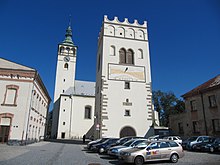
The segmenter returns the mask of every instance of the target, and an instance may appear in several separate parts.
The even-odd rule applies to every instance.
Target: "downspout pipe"
[[[204,120],[205,130],[206,135],[208,135],[208,131],[207,127],[206,116],[205,112],[204,99],[203,94],[200,90],[201,99],[202,103],[202,108]]]

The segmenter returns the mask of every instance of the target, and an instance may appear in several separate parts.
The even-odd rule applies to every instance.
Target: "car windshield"
[[[195,137],[191,137],[187,140],[190,141],[194,141],[199,137],[193,136]]]
[[[130,140],[126,142],[122,145],[128,147],[136,140]]]
[[[147,146],[152,142],[146,141],[144,141],[140,143],[135,147],[138,148],[142,148],[142,147],[146,148],[146,146]]]
[[[108,141],[110,139],[104,138],[100,141],[100,143],[104,143]]]
[[[127,140],[127,138],[123,138],[119,139],[116,143],[117,144],[122,144],[126,142]]]

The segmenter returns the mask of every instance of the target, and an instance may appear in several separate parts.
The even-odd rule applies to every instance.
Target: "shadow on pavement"
[[[88,142],[91,142],[86,140],[84,144],[82,139],[78,139],[74,140],[73,138],[73,140],[61,139],[48,139],[46,140],[45,141],[57,143],[62,143],[71,144],[86,145],[87,145]]]

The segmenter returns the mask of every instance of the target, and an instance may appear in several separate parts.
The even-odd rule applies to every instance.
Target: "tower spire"
[[[70,14],[69,25],[67,29],[66,28],[65,40],[63,42],[64,44],[73,45],[74,45],[73,41],[72,40],[72,35],[71,22],[71,16]]]

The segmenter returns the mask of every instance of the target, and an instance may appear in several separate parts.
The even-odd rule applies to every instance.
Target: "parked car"
[[[113,143],[114,143],[119,139],[117,138],[110,138],[105,141],[106,142],[96,144],[92,146],[91,145],[91,150],[97,152],[101,154],[106,152],[106,147]]]
[[[110,148],[107,153],[112,156],[114,156],[118,157],[120,152],[124,150],[132,148],[137,146],[141,143],[147,140],[148,139],[132,139],[128,141],[121,145],[115,146]]]
[[[193,136],[187,139],[188,140],[183,141],[182,145],[184,149],[191,150],[192,150],[193,146],[193,145],[204,142],[205,141],[210,138],[208,137],[210,136]]]
[[[182,146],[174,141],[160,140],[156,140],[158,141],[146,141],[145,143],[145,147],[144,145],[123,151],[120,152],[119,159],[120,160],[126,163],[133,163],[136,165],[141,165],[145,162],[149,161],[168,160],[169,160],[174,163],[178,162],[178,159],[183,157],[184,156],[184,152]]]
[[[148,137],[148,140],[157,140],[162,139],[159,135],[156,135]]]
[[[143,137],[129,136],[127,137],[123,137],[118,140],[115,145],[116,146],[117,145],[121,145],[128,141],[132,139],[134,139],[145,138]]]
[[[164,139],[171,140],[172,140],[180,144],[182,144],[182,139],[178,136],[167,136],[169,137],[164,137]]]
[[[193,145],[192,148],[193,151],[203,151],[206,145],[209,144],[210,144],[214,142],[216,138],[212,137],[210,137],[206,139],[205,138],[203,142],[199,143]]]
[[[201,151],[206,151],[211,152],[211,153],[216,151],[220,151],[220,138],[214,138],[213,142],[210,142],[205,144],[201,146]]]
[[[92,146],[98,144],[98,143],[102,143],[108,139],[110,138],[100,138],[102,139],[98,139],[94,141],[89,142],[87,145],[87,149],[89,149],[90,150]]]

